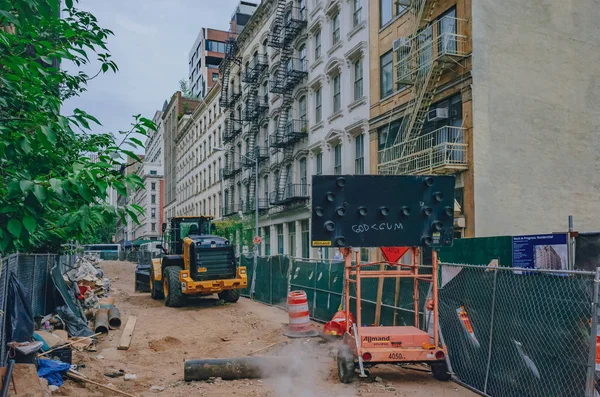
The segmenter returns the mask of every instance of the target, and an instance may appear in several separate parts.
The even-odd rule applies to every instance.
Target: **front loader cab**
[[[169,254],[174,255],[183,255],[183,239],[187,236],[196,235],[194,236],[210,235],[213,229],[212,216],[201,216],[199,217],[175,217],[170,220],[170,230],[168,230],[168,235],[165,240],[169,245]]]

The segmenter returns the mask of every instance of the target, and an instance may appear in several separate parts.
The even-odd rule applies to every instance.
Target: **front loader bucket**
[[[145,265],[139,264],[136,266],[135,277],[135,292],[150,292],[150,265]]]

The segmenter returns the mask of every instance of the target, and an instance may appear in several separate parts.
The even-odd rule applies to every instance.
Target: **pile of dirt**
[[[170,336],[165,336],[165,337],[155,340],[148,342],[148,345],[150,349],[157,352],[162,351],[170,350],[177,347],[181,346],[183,343],[178,339],[174,337]]]

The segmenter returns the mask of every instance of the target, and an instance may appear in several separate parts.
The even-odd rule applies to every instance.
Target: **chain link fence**
[[[340,261],[319,261],[301,260],[284,256],[258,257],[258,269],[256,275],[253,299],[271,305],[287,308],[287,296],[290,290],[304,290],[307,295],[310,315],[312,319],[322,322],[330,321],[341,305],[344,279],[344,263]],[[413,325],[415,316],[414,291],[414,281],[407,279],[384,279],[379,325]],[[371,324],[375,322],[378,285],[378,279],[363,279],[361,283],[362,299],[362,319],[365,324]],[[430,283],[418,281],[419,294],[418,311],[421,317],[420,324],[422,329],[426,329],[430,319],[425,319],[425,300],[430,291]],[[242,296],[250,297],[251,281],[254,275],[254,257],[241,255],[241,266],[246,266],[249,283],[249,287],[242,291]],[[351,284],[351,310],[356,311],[355,286]],[[430,274],[432,269],[424,267]]]
[[[457,379],[484,394],[492,396],[524,397],[571,396],[595,396],[596,378],[595,370],[597,321],[591,321],[598,301],[598,285],[600,281],[595,272],[525,269],[449,264],[440,264],[441,286],[439,293],[439,316],[441,336],[448,348],[451,367]],[[307,294],[311,319],[323,322],[329,321],[340,307],[343,287],[343,262],[298,260],[286,256],[258,257],[253,299],[286,309],[287,294],[291,290],[304,290]],[[413,280],[386,279],[383,284],[382,304],[379,325],[414,325],[415,314]],[[378,285],[378,279],[366,279],[361,286],[363,294],[363,324],[374,324]],[[427,330],[431,320],[424,307],[426,298],[431,292],[429,283],[420,282],[418,306],[420,328]],[[254,275],[254,257],[243,255],[240,259],[242,265],[247,267],[249,285]],[[354,292],[351,290],[351,311],[355,308]],[[243,296],[250,297],[250,287],[242,292]]]
[[[62,273],[73,267],[75,256],[59,256],[55,254],[14,254],[0,259],[0,366],[5,366],[8,352],[6,345],[6,335],[8,303],[8,287],[11,274],[15,274],[17,278],[24,286],[31,299],[33,313],[35,317],[41,317],[53,311],[55,307],[54,288],[50,273],[50,269],[56,264],[61,266]]]
[[[597,278],[595,272],[524,269],[448,264],[442,264],[442,287],[439,293],[439,317],[441,333],[448,348],[451,367],[458,379],[485,394],[492,396],[522,397],[527,396],[594,396],[596,321],[591,321],[597,299]]]

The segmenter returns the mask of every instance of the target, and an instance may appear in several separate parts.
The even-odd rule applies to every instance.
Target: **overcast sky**
[[[179,89],[179,79],[188,78],[188,54],[202,26],[225,30],[229,28],[228,22],[239,0],[80,0],[78,7],[94,14],[98,19],[100,25],[113,31],[115,35],[109,38],[108,47],[120,70],[117,74],[109,73],[102,75],[89,83],[88,90],[82,96],[69,101],[63,106],[63,114],[70,114],[74,108],[80,108],[95,116],[102,122],[103,126],[94,130],[98,132],[115,132],[129,128],[133,114],[140,114],[152,120],[155,111],[161,109],[164,101]],[[93,75],[97,70],[96,66],[96,71],[86,70],[89,75]]]

